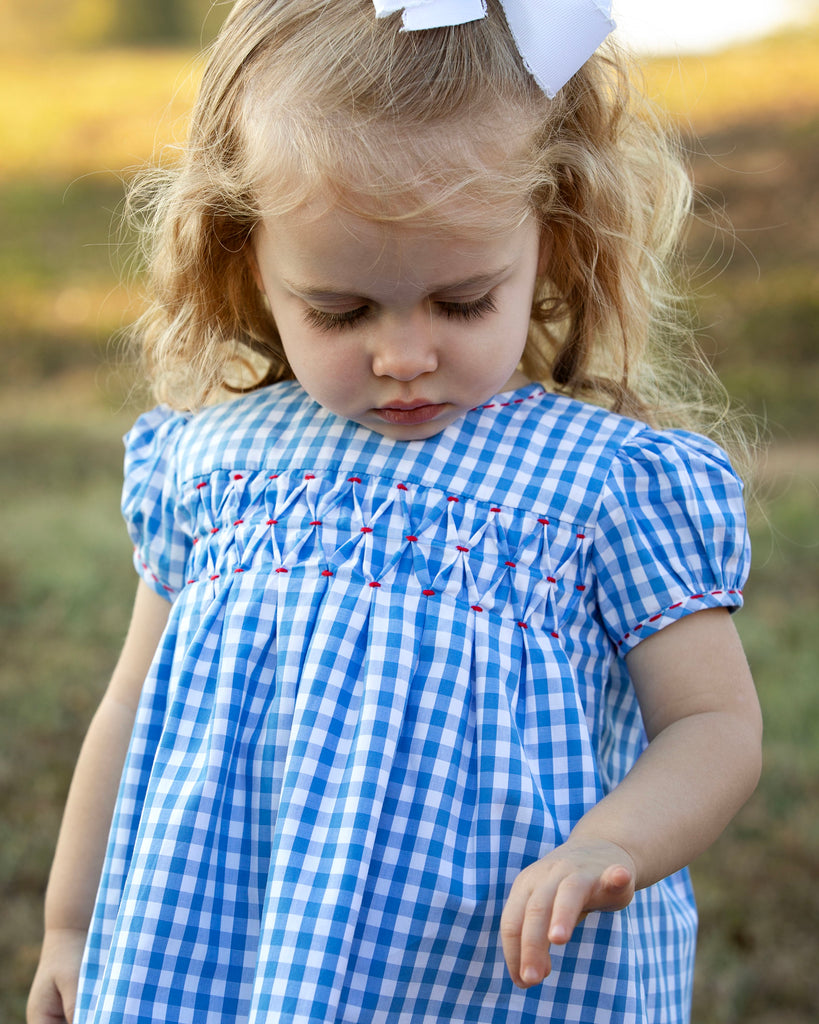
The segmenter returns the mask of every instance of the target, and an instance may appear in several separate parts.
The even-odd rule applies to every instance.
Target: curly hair
[[[537,288],[522,370],[548,387],[660,425],[706,429],[714,418],[696,382],[709,379],[707,364],[698,358],[686,319],[679,259],[681,234],[689,212],[692,189],[676,142],[636,88],[630,60],[611,42],[602,47],[551,100],[540,91],[518,54],[499,0],[488,0],[488,17],[468,24],[419,32],[402,32],[399,15],[376,20],[370,0],[238,0],[211,50],[181,162],[152,196],[148,226],[150,304],[136,326],[147,373],[157,397],[178,408],[194,408],[226,390],[250,390],[293,377],[275,323],[254,279],[250,255],[255,225],[320,195],[346,209],[381,222],[419,218],[434,231],[471,217],[487,231],[516,217],[535,216],[549,239],[550,253]]]

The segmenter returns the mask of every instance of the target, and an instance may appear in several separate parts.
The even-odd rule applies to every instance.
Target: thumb
[[[605,869],[601,877],[596,891],[589,904],[589,909],[604,911],[618,911],[624,909],[632,900],[635,888],[633,871],[623,864],[615,864]]]

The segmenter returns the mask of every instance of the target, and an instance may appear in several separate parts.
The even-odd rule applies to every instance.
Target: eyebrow
[[[502,279],[513,268],[514,264],[509,264],[487,273],[478,274],[466,279],[434,285],[429,291],[431,295],[454,290],[488,286]],[[283,279],[284,286],[304,299],[329,299],[341,297],[365,297],[354,291],[342,290],[329,286],[319,286],[303,284]]]

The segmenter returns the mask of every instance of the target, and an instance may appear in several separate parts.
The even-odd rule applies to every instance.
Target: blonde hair
[[[194,408],[224,390],[251,390],[293,376],[265,301],[256,286],[249,257],[253,231],[262,217],[294,208],[318,195],[380,222],[421,216],[434,229],[471,211],[482,224],[533,213],[551,237],[551,254],[537,290],[522,369],[549,387],[658,424],[707,429],[709,413],[692,383],[708,371],[696,358],[679,299],[678,245],[692,191],[676,149],[656,114],[638,99],[626,58],[611,44],[597,52],[551,101],[540,91],[518,55],[498,0],[488,0],[488,17],[465,25],[413,33],[400,32],[400,15],[376,20],[371,0],[239,0],[211,50],[181,164],[156,199],[150,224],[150,305],[136,326],[147,372],[158,398],[178,408]]]

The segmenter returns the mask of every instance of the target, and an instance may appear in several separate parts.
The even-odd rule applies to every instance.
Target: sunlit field
[[[149,157],[172,163],[200,69],[190,51],[55,53],[46,60],[6,54],[0,62],[0,469],[3,484],[0,613],[0,1023],[22,1023],[25,995],[37,959],[45,881],[70,773],[86,725],[107,679],[130,609],[133,586],[129,545],[118,514],[122,434],[147,400],[134,386],[120,332],[138,310],[132,240],[121,226],[124,185]],[[646,84],[683,129],[701,199],[689,242],[702,344],[738,404],[753,415],[768,448],[760,454],[751,503],[755,566],[738,622],[759,687],[766,718],[765,773],[759,791],[718,844],[693,867],[702,913],[694,1024],[814,1024],[819,1018],[819,434],[819,31],[808,29],[711,57],[648,65]]]

